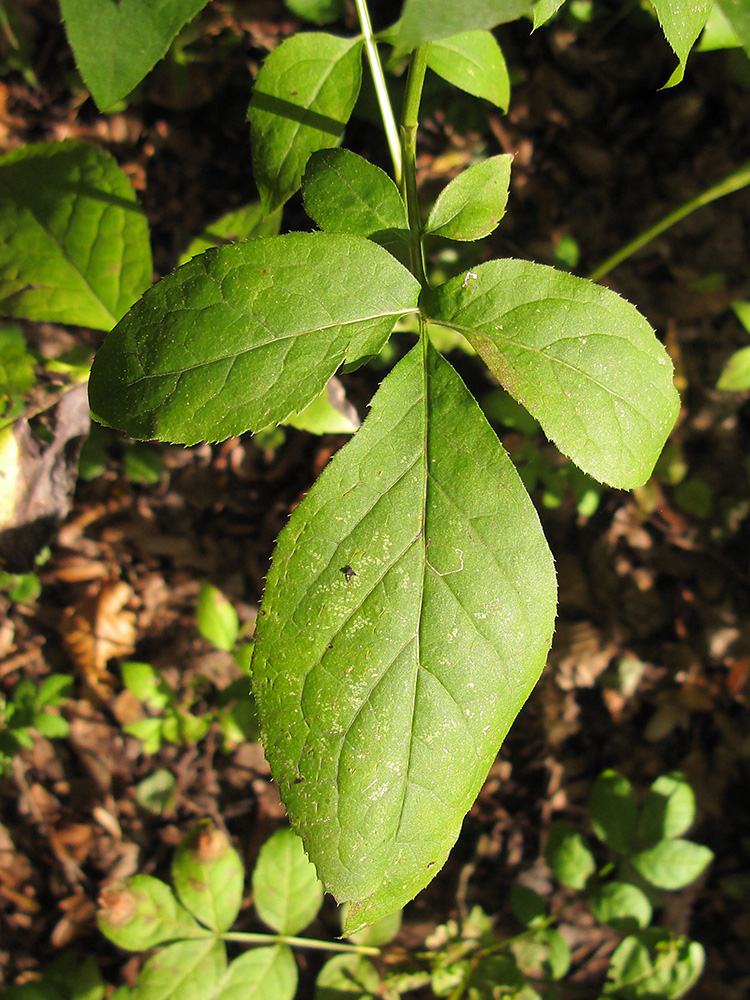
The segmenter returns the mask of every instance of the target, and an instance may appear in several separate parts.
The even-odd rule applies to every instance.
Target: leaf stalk
[[[422,238],[422,222],[419,207],[416,174],[416,148],[419,119],[419,110],[426,71],[429,43],[418,47],[412,54],[409,66],[401,122],[401,145],[403,165],[402,195],[406,205],[411,237],[411,270],[424,289],[429,287],[425,271]]]
[[[221,940],[260,945],[284,944],[316,950],[350,953],[363,955],[376,956],[380,954],[380,949],[372,946],[359,945],[342,942],[330,942],[294,936],[243,932],[226,932],[219,935]]]
[[[374,37],[366,0],[355,0],[358,17],[364,41],[368,62],[371,72],[394,170],[394,179],[397,185],[401,187],[403,172],[402,153],[398,129],[391,105],[382,65]]]

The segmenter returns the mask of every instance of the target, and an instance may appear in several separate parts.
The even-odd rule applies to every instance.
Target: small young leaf
[[[366,239],[343,234],[295,233],[284,236],[263,238],[205,251],[151,288],[109,336],[95,358],[89,387],[91,406],[99,419],[125,430],[132,436],[193,443],[259,430],[299,412],[318,395],[343,361],[353,365],[380,352],[398,316],[415,311],[420,288],[415,278],[386,251]]]
[[[164,725],[164,720],[160,718],[146,718],[129,723],[123,727],[124,732],[137,738],[142,742],[144,752],[150,755],[154,755],[159,751],[162,741],[162,732]]]
[[[366,421],[350,443],[337,454],[293,514],[278,543],[257,627],[252,672],[265,748],[288,811],[327,889],[340,900],[352,900],[345,933],[351,933],[405,904],[429,882],[443,864],[501,742],[531,690],[546,659],[555,611],[554,568],[534,509],[515,470],[473,398],[449,364],[426,343],[404,357],[381,385]]]
[[[404,203],[396,185],[383,170],[352,152],[339,148],[315,152],[309,159],[302,182],[305,210],[322,229],[331,232],[345,232],[373,239],[380,243],[409,239],[408,222]]]
[[[280,229],[282,214],[281,208],[266,217],[259,202],[253,202],[226,214],[211,224],[198,236],[194,238],[179,259],[179,265],[183,264],[207,249],[240,240],[278,235]]]
[[[285,0],[287,7],[299,16],[320,25],[330,23],[342,18],[346,11],[346,0]]]
[[[508,198],[511,166],[513,157],[508,154],[501,154],[473,165],[456,176],[440,193],[429,215],[425,228],[425,233],[462,241],[474,241],[488,235],[493,231],[504,214]]]
[[[713,4],[714,0],[651,0],[666,38],[679,60],[678,68],[674,72],[667,85],[671,86],[680,82],[684,75],[686,61],[692,47],[703,29]]]
[[[717,382],[717,388],[723,391],[747,391],[750,387],[750,346],[739,349],[730,356]]]
[[[582,835],[576,831],[567,822],[557,821],[550,826],[544,852],[545,859],[553,874],[561,884],[574,889],[583,889],[589,877],[596,870],[595,860]]]
[[[181,941],[164,948],[151,957],[142,968],[132,993],[132,1000],[203,1000],[214,997],[218,986],[222,979],[226,968],[226,948],[222,941],[211,937],[198,941]]]
[[[296,993],[298,977],[297,968],[292,951],[286,944],[276,946],[255,948],[242,954],[229,965],[216,993],[212,995],[211,1000],[292,1000]]]
[[[363,39],[348,39],[315,32],[292,35],[270,53],[257,77],[248,114],[251,131],[253,172],[265,213],[269,214],[285,203],[299,188],[307,161],[314,151],[335,147],[340,140],[359,93],[361,84]]]
[[[161,711],[174,701],[174,692],[170,686],[163,678],[150,664],[134,661],[126,661],[121,664],[121,670],[123,682],[128,690],[139,700],[143,702],[151,709],[155,711]]]
[[[652,906],[646,894],[636,886],[626,882],[618,882],[614,881],[593,887],[588,893],[588,899],[595,917],[601,922],[607,924],[622,933],[630,933],[648,926],[652,917]]]
[[[40,711],[34,715],[33,725],[40,734],[48,738],[65,738],[69,733],[70,729],[68,721],[58,714],[45,711]]]
[[[97,924],[101,932],[118,947],[131,951],[142,951],[174,939],[203,937],[206,932],[200,927],[191,914],[180,905],[169,886],[154,877],[138,874],[124,882],[112,883],[104,888],[100,897]]]
[[[403,911],[399,909],[357,932],[350,934],[349,938],[353,943],[363,946],[379,946],[389,943],[398,933],[401,927]],[[346,924],[346,917],[348,908],[345,904],[341,909],[341,915],[342,929]]]
[[[151,282],[152,263],[147,225],[129,181],[106,150],[76,142],[30,145],[0,158],[0,314],[35,320],[73,324],[109,331]]]
[[[512,21],[524,16],[532,17],[532,0],[462,0],[461,4],[453,0],[405,0],[396,43],[395,56],[404,55],[423,43],[451,37],[472,29],[490,29],[500,24]]]
[[[605,770],[596,780],[589,799],[589,807],[592,825],[596,836],[613,850],[621,854],[627,854],[632,847],[638,816],[638,811],[634,791],[629,781],[614,770]]]
[[[613,954],[608,972],[608,981],[604,994],[627,1000],[656,997],[666,1000],[675,1000],[685,994],[695,983],[701,975],[705,962],[705,952],[700,944],[681,937],[677,937],[662,928],[648,928],[624,939]]]
[[[750,6],[746,0],[717,0],[717,4],[732,26],[746,52],[750,55]]]
[[[655,887],[667,890],[677,890],[689,885],[703,873],[713,859],[713,852],[705,846],[680,838],[674,838],[658,842],[652,847],[632,855],[630,861],[640,875]]]
[[[511,259],[488,262],[422,296],[430,317],[463,333],[504,387],[538,419],[548,436],[584,471],[607,484],[626,489],[645,483],[679,412],[679,398],[673,384],[671,360],[642,315],[614,292],[543,265]]]
[[[214,931],[221,932],[229,930],[237,916],[242,901],[244,885],[244,871],[240,857],[231,845],[226,835],[206,819],[196,825],[181,842],[174,854],[171,873],[174,886],[181,903],[202,923]]]
[[[567,0],[537,0],[533,9],[533,26],[534,30],[551,19]]]
[[[516,882],[511,888],[510,897],[510,906],[514,915],[524,926],[529,927],[542,921],[547,916],[547,908],[544,900],[536,891]]]
[[[230,652],[237,641],[239,630],[239,619],[235,608],[222,592],[214,586],[205,582],[201,582],[197,610],[197,623],[199,631],[204,638],[219,650]]]
[[[694,792],[686,778],[678,771],[658,777],[653,783],[644,803],[638,825],[637,837],[640,844],[650,845],[662,840],[678,837],[689,829],[695,820],[696,805]]]
[[[281,934],[294,935],[306,927],[316,916],[322,903],[323,891],[314,867],[306,857],[301,839],[286,827],[276,832],[262,847],[252,876],[253,896],[255,907],[262,920]]]
[[[46,706],[55,707],[61,705],[68,696],[73,685],[73,677],[66,674],[52,674],[44,679],[40,685],[36,694],[35,704],[38,709]]]
[[[155,815],[161,815],[174,807],[177,798],[176,793],[177,780],[173,773],[164,768],[159,768],[135,785],[135,797],[137,802],[142,808]]]
[[[380,985],[380,977],[374,965],[364,957],[357,955],[338,955],[329,960],[322,968],[316,980],[315,1000],[343,1000],[347,998],[354,1000],[374,1000]]]
[[[462,90],[477,97],[484,98],[506,112],[510,99],[510,80],[506,63],[501,48],[490,31],[477,30],[466,32],[432,43],[428,51],[428,65],[438,76]]]
[[[101,111],[107,111],[129,94],[163,56],[181,28],[205,6],[208,0],[161,0],[156,4],[139,0],[120,0],[116,3],[103,3],[99,0],[59,0],[68,37],[80,73]]]
[[[339,378],[333,377],[322,392],[302,411],[287,418],[283,424],[318,435],[327,434],[353,433],[359,428],[360,422],[356,409],[347,399],[345,389]]]

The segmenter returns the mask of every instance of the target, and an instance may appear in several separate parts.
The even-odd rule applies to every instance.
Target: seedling
[[[364,0],[356,0],[360,32],[355,38],[310,31],[291,36],[269,55],[257,78],[249,113],[255,176],[264,217],[271,218],[301,186],[306,210],[321,231],[264,236],[206,250],[147,291],[151,270],[147,231],[127,181],[106,152],[77,144],[32,146],[0,160],[0,281],[5,314],[111,330],[93,365],[89,394],[95,417],[132,435],[190,444],[254,431],[296,418],[323,393],[337,370],[351,370],[382,351],[398,321],[408,316],[419,338],[377,389],[366,421],[298,506],[280,537],[258,621],[251,673],[267,754],[291,818],[325,885],[340,900],[349,900],[347,931],[372,923],[411,899],[441,868],[502,740],[542,670],[552,633],[556,600],[553,561],[532,503],[513,465],[460,377],[431,342],[431,329],[462,333],[502,386],[533,415],[549,438],[587,474],[611,486],[628,489],[645,483],[679,411],[670,361],[645,320],[615,293],[568,274],[524,260],[486,260],[432,288],[425,275],[424,242],[435,236],[468,244],[491,234],[503,216],[509,189],[511,158],[502,154],[474,164],[450,182],[424,216],[415,181],[420,99],[428,67],[455,86],[502,106],[507,95],[478,86],[477,80],[498,80],[502,56],[489,28],[528,15],[537,27],[562,8],[562,1],[405,0],[400,21],[377,39]],[[102,110],[122,101],[205,1],[170,0],[146,11],[140,3],[61,0],[65,24],[82,75]],[[373,79],[394,177],[339,145],[360,89],[364,55]],[[712,6],[710,0],[654,0],[654,9],[679,61],[675,82]],[[396,123],[380,58],[387,43],[397,64],[408,59],[403,110]],[[311,0],[305,9],[320,21],[341,8]],[[721,6],[742,38],[738,3],[721,0]]]
[[[17,683],[9,699],[0,696],[0,774],[8,773],[13,757],[19,749],[32,749],[35,733],[51,738],[65,738],[69,732],[68,722],[59,712],[59,707],[64,703],[73,684],[72,676],[52,673],[37,686],[31,678],[24,678]]]

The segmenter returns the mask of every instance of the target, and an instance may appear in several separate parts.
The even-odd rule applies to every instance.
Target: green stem
[[[359,22],[364,40],[367,57],[371,72],[394,170],[394,178],[397,185],[401,186],[403,171],[401,149],[398,130],[393,112],[381,63],[374,37],[366,0],[355,0]]]
[[[366,955],[376,956],[380,954],[380,949],[375,947],[358,945],[341,942],[329,942],[293,936],[281,935],[270,935],[258,933],[232,932],[226,932],[220,935],[221,940],[263,945],[283,944],[317,950],[352,953]]]
[[[724,196],[742,189],[750,184],[750,163],[747,163],[717,184],[709,188],[696,197],[683,205],[646,230],[607,259],[588,276],[590,281],[598,281],[604,276],[659,235],[696,210]]]
[[[417,48],[412,54],[407,79],[401,122],[401,145],[403,165],[402,195],[406,204],[411,236],[411,257],[412,271],[423,287],[427,288],[428,284],[425,271],[422,241],[422,223],[419,207],[416,176],[416,147],[419,116],[419,109],[427,66],[429,43]]]

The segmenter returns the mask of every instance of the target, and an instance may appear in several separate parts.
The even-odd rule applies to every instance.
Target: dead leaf
[[[105,584],[96,596],[85,598],[72,608],[65,609],[61,626],[61,632],[67,651],[74,663],[88,691],[98,700],[107,700],[114,689],[114,681],[107,670],[107,662],[114,657],[124,657],[133,653],[137,634],[135,613],[124,606],[133,598],[133,590],[123,581]]]

